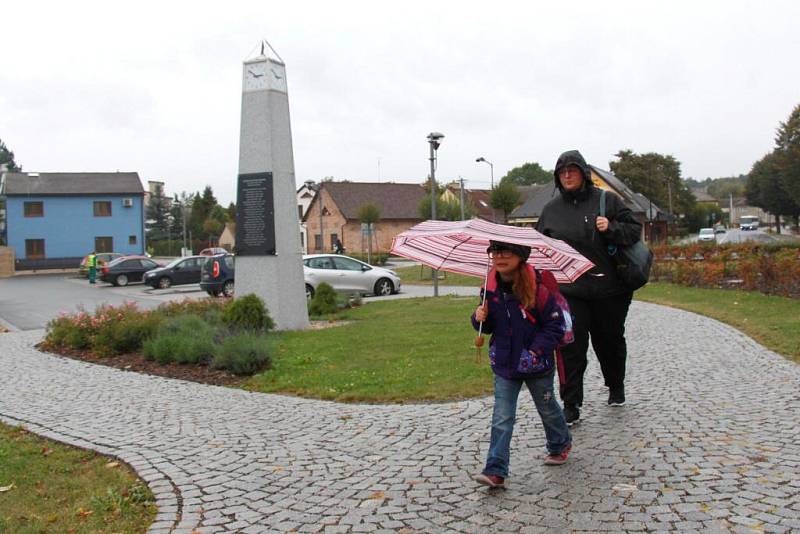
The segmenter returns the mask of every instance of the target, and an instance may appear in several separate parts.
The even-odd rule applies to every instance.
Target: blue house
[[[15,251],[16,270],[77,267],[81,259],[91,251],[130,254],[141,254],[145,251],[143,202],[144,190],[137,172],[98,173],[17,173],[7,172],[2,175],[0,195],[5,201],[5,221],[2,240]]]

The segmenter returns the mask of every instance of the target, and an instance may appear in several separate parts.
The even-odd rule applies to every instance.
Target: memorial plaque
[[[242,174],[238,175],[237,199],[236,254],[240,256],[275,255],[275,227],[273,193],[273,176],[271,172],[264,173]]]

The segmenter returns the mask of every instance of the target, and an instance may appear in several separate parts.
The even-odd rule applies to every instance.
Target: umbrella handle
[[[486,294],[486,287],[488,283],[488,278],[491,266],[491,262],[487,262],[487,266],[485,278],[483,287],[484,287],[483,295],[482,296],[481,307],[485,306]],[[481,337],[482,333],[483,320],[479,324],[478,337]]]

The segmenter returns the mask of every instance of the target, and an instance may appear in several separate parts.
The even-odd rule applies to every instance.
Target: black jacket
[[[560,286],[562,293],[576,298],[595,299],[620,294],[628,291],[618,279],[613,261],[607,251],[607,244],[631,245],[640,239],[642,224],[635,220],[630,209],[626,207],[619,196],[610,192],[606,194],[606,216],[609,220],[609,229],[602,234],[596,227],[596,218],[599,214],[601,191],[591,183],[589,166],[577,150],[563,153],[556,164],[555,181],[560,193],[545,206],[537,224],[537,230],[550,237],[563,240],[595,264],[593,268],[573,283]],[[562,190],[557,171],[568,165],[576,165],[583,171],[584,179],[581,189],[573,192]]]

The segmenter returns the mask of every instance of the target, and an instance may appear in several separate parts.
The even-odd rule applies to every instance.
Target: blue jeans
[[[494,375],[494,388],[495,400],[492,421],[490,444],[487,456],[486,466],[483,473],[487,475],[498,475],[505,478],[508,474],[511,441],[516,415],[517,401],[523,382],[527,385],[542,421],[545,432],[548,454],[558,454],[571,444],[571,436],[561,408],[555,397],[553,386],[554,373],[549,373],[543,376],[517,380],[507,379]]]

